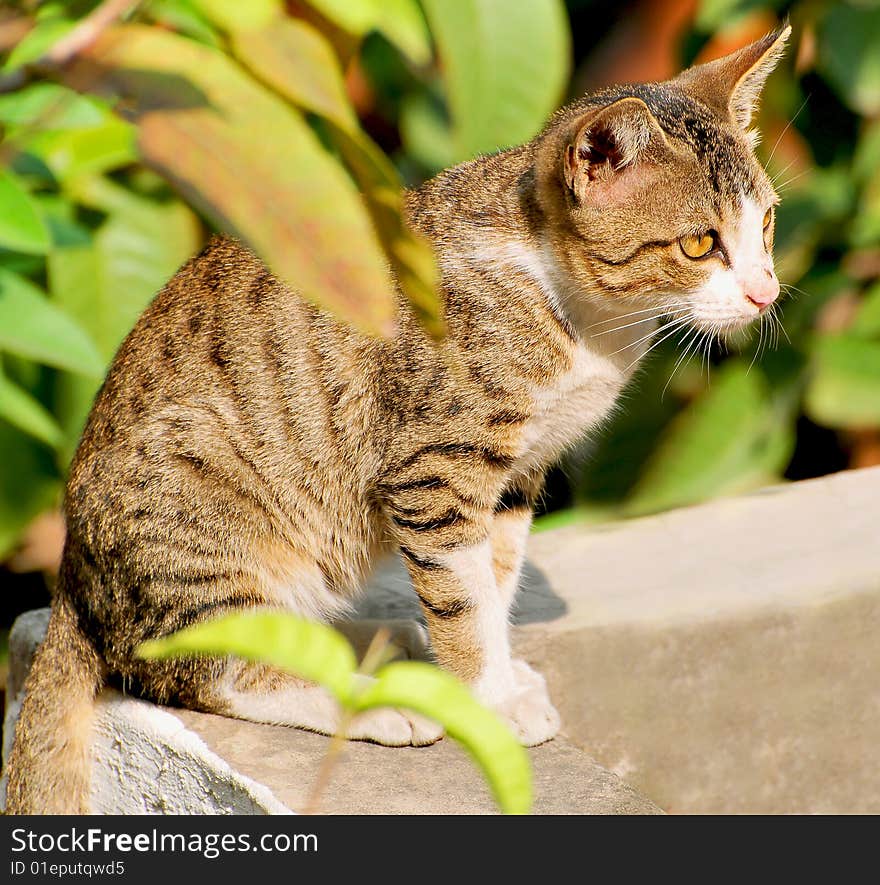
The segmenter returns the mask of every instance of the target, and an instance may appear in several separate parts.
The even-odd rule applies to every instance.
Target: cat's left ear
[[[707,63],[696,66],[682,73],[676,80],[679,85],[742,128],[747,128],[757,107],[762,90],[769,75],[777,65],[784,52],[786,43],[791,33],[791,27],[786,25],[780,29],[731,54]]]
[[[577,201],[594,197],[598,203],[609,202],[616,193],[619,197],[624,189],[637,183],[639,169],[646,158],[658,159],[664,152],[666,140],[662,130],[645,103],[636,97],[624,97],[603,108],[591,110],[575,122],[566,144],[562,168],[565,184]]]

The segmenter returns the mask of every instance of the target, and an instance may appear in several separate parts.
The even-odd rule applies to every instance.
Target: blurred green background
[[[42,603],[64,538],[58,507],[65,472],[93,396],[114,351],[152,295],[216,228],[231,231],[249,242],[275,271],[320,303],[372,331],[384,331],[392,317],[386,257],[430,331],[441,335],[430,252],[399,223],[400,186],[412,186],[447,165],[531,138],[559,103],[612,82],[665,79],[690,63],[730,52],[790,18],[794,31],[787,57],[769,82],[757,123],[764,136],[759,152],[784,197],[777,221],[777,268],[784,285],[783,334],[757,334],[737,352],[716,347],[675,367],[679,352],[672,340],[656,350],[613,422],[551,474],[538,527],[650,513],[762,485],[880,463],[880,5],[872,0],[772,2],[749,0],[643,0],[611,4],[581,0],[176,0],[81,2],[13,2],[0,6],[0,580],[6,626],[17,611]]]

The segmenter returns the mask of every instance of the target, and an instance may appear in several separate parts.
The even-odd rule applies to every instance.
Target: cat
[[[434,243],[449,334],[437,345],[428,338],[401,297],[395,338],[369,338],[299,298],[238,241],[218,236],[159,292],[119,350],[92,410],[71,467],[65,500],[67,537],[47,634],[30,671],[8,768],[9,812],[88,812],[90,732],[95,696],[108,683],[156,702],[331,734],[338,730],[338,710],[327,691],[272,668],[229,659],[141,660],[134,653],[139,643],[234,609],[270,607],[326,621],[346,612],[377,555],[399,549],[423,608],[436,661],[471,685],[476,697],[499,712],[526,746],[554,738],[561,725],[541,675],[511,655],[508,621],[536,499],[548,465],[609,415],[661,323],[724,335],[754,322],[780,294],[771,256],[777,195],[755,156],[750,122],[764,82],[781,55],[790,30],[787,26],[726,57],[687,70],[671,81],[606,89],[560,109],[534,141],[451,168],[405,196],[407,222]],[[425,745],[442,737],[438,725],[404,711],[386,708],[360,716],[346,736],[391,745]]]

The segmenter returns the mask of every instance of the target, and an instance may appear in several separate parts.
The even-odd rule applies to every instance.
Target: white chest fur
[[[579,441],[609,416],[638,359],[649,346],[646,336],[652,329],[647,325],[629,323],[623,318],[627,309],[591,307],[572,286],[566,275],[557,264],[548,245],[536,247],[517,241],[494,242],[490,240],[461,258],[478,263],[490,262],[528,276],[556,313],[565,312],[562,305],[579,305],[577,325],[586,332],[598,326],[603,332],[578,341],[570,369],[548,385],[535,387],[532,392],[532,417],[524,427],[520,442],[520,454],[514,468],[524,473],[536,468],[544,469],[566,449]],[[613,330],[609,322],[616,319],[614,325],[621,325],[620,331]]]
[[[548,386],[536,387],[533,392],[532,417],[524,427],[521,439],[521,454],[516,466],[524,471],[534,467],[544,467],[597,426],[610,414],[626,381],[626,376],[619,365],[606,356],[592,351],[581,343],[577,348],[571,369]]]

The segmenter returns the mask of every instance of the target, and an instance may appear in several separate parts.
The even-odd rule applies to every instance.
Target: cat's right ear
[[[636,183],[638,168],[649,153],[656,154],[667,146],[665,135],[645,103],[636,97],[626,97],[598,111],[591,110],[571,128],[572,136],[566,145],[563,160],[563,177],[566,185],[576,202],[595,202],[601,204],[624,196],[623,192]]]

